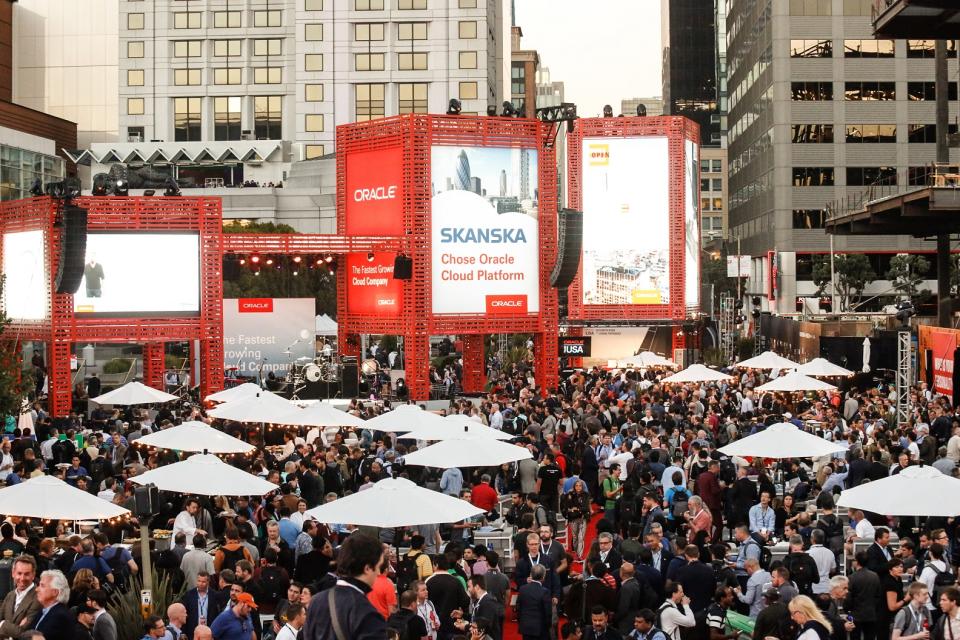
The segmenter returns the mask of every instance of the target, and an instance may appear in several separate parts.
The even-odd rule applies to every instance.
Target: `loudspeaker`
[[[342,384],[341,389],[343,398],[356,398],[359,394],[359,368],[357,358],[348,356],[341,357],[342,371]]]
[[[87,210],[67,203],[63,209],[64,229],[60,245],[57,273],[55,282],[56,294],[74,294],[78,289],[84,274],[84,267],[87,233]]]
[[[394,263],[394,278],[398,280],[407,280],[412,279],[412,271],[413,263],[412,259],[402,255],[396,255]]]
[[[138,517],[145,517],[154,515],[159,513],[160,505],[159,490],[154,484],[135,487],[134,491],[135,505],[134,514]]]
[[[579,271],[582,243],[583,212],[566,209],[561,209],[558,218],[558,252],[555,264],[550,277],[551,286],[560,289],[566,288],[572,283]]]

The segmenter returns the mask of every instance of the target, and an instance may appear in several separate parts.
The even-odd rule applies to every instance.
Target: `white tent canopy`
[[[215,418],[248,423],[275,423],[279,417],[288,413],[296,407],[287,400],[269,391],[261,390],[257,394],[225,403],[209,411],[208,415]]]
[[[316,316],[315,323],[315,333],[319,336],[334,336],[338,335],[338,323],[326,314],[321,314]]]
[[[816,358],[806,363],[801,365],[797,368],[797,372],[807,376],[816,377],[844,377],[852,375],[854,372],[834,364],[823,358]]]
[[[795,369],[800,365],[771,351],[766,351],[761,354],[752,358],[738,362],[735,366],[743,368],[764,369]]]
[[[735,441],[718,450],[725,455],[761,457],[778,459],[819,457],[847,451],[842,444],[831,442],[800,429],[790,422],[771,425],[762,431]]]
[[[723,373],[710,368],[702,364],[695,364],[681,371],[671,375],[661,380],[661,382],[680,383],[723,381],[731,380],[732,376]]]
[[[214,454],[195,454],[186,460],[169,465],[162,466],[131,478],[133,482],[144,485],[153,483],[161,490],[185,494],[239,496],[262,496],[277,489],[277,486],[259,477],[225,463]]]
[[[260,386],[254,383],[247,382],[209,395],[204,399],[211,402],[225,403],[247,398],[258,394],[263,390]]]
[[[128,510],[89,493],[76,488],[53,476],[38,476],[0,490],[0,515],[15,516],[54,520],[100,520],[118,517],[129,514]]]
[[[932,466],[910,466],[895,475],[860,485],[842,492],[837,502],[838,506],[860,509],[884,515],[953,517],[960,516],[960,480],[943,474]]]
[[[658,354],[648,351],[643,351],[641,353],[627,357],[619,362],[620,366],[628,368],[633,367],[639,368],[660,367],[677,367],[676,363]]]
[[[403,459],[407,465],[441,468],[464,467],[486,467],[495,466],[524,459],[532,458],[530,451],[526,448],[490,438],[468,437],[443,440],[407,455]]]
[[[139,438],[136,443],[159,448],[190,452],[202,452],[214,454],[246,453],[254,449],[254,446],[199,421],[190,421]]]
[[[346,427],[357,427],[361,428],[365,426],[365,421],[360,418],[322,402],[318,402],[303,409],[295,408],[277,418],[274,422],[285,425],[300,426],[311,426],[323,427],[327,426]]]
[[[135,381],[126,384],[114,390],[91,399],[91,401],[101,405],[115,405],[119,406],[162,403],[177,400],[177,396],[149,387],[139,382]]]
[[[497,440],[509,440],[514,437],[509,434],[487,426],[465,415],[459,414],[455,414],[444,417],[438,424],[423,427],[403,435],[398,436],[398,439],[421,440],[427,441],[469,437],[484,438],[489,438]]]
[[[821,380],[798,373],[794,371],[780,377],[774,379],[756,388],[757,391],[764,392],[792,392],[815,391],[827,391],[836,390],[835,386]]]
[[[427,411],[416,405],[407,404],[397,406],[392,410],[365,421],[364,427],[373,430],[388,432],[404,432],[420,430],[430,427],[443,427],[442,418],[437,414]]]
[[[378,482],[370,488],[319,506],[307,511],[305,515],[324,523],[342,523],[391,528],[424,524],[457,522],[466,518],[484,513],[482,509],[475,507],[467,501],[424,488],[405,478],[388,478]]]

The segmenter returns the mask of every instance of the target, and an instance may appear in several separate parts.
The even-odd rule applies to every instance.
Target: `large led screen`
[[[700,243],[701,239],[699,225],[699,181],[697,169],[699,162],[698,144],[686,139],[685,144],[685,296],[685,303],[687,307],[695,307],[700,305],[700,276],[699,263]]]
[[[88,232],[83,279],[74,297],[74,311],[79,314],[111,314],[120,316],[195,315],[199,313],[200,294],[199,237],[197,233],[107,232]]]
[[[634,137],[630,138],[585,138],[582,144],[583,265],[583,305],[657,305],[670,303],[669,179],[668,142],[666,137]]]
[[[44,247],[44,235],[42,230],[7,233],[3,237],[3,273],[5,277],[3,287],[3,304],[8,318],[20,320],[36,320],[45,318],[47,314],[47,287],[45,282]]]
[[[498,316],[514,316],[539,312],[538,168],[538,153],[532,149],[434,146],[432,150],[432,311],[437,314],[478,314]]]

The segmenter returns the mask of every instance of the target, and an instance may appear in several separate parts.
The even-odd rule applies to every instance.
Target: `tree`
[[[886,278],[891,281],[893,288],[909,299],[915,299],[920,292],[919,287],[930,268],[930,262],[923,255],[909,254],[898,254],[891,259],[890,267],[886,274]]]
[[[24,398],[26,398],[32,380],[29,374],[20,370],[22,362],[20,344],[16,337],[8,334],[8,330],[11,320],[1,308],[0,310],[0,416],[18,416],[21,410]],[[3,294],[5,276],[0,276],[0,298]]]
[[[236,222],[232,222],[228,220],[223,224],[223,233],[242,233],[281,234],[294,234],[298,232],[291,226],[283,223],[265,222],[250,222],[243,224]]]
[[[714,298],[718,299],[726,294],[736,296],[737,290],[736,278],[727,278],[727,255],[726,251],[716,253],[710,253],[704,252],[701,262],[701,280],[705,287],[714,286]]]
[[[862,294],[864,288],[876,279],[876,275],[873,270],[867,257],[863,254],[834,254],[834,268],[836,275],[837,294],[839,298],[839,311],[847,309],[853,298],[859,298]],[[818,287],[817,295],[822,295],[829,290],[832,294],[831,286],[830,255],[819,255],[814,257],[813,264],[813,278]]]

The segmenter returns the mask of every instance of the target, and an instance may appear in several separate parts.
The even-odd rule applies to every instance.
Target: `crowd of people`
[[[174,599],[164,614],[144,620],[143,638],[236,640],[503,639],[733,640],[751,627],[756,640],[921,640],[960,639],[960,592],[957,587],[960,522],[952,518],[899,518],[836,507],[840,491],[898,473],[909,465],[924,464],[956,477],[960,453],[960,418],[948,401],[921,385],[912,393],[910,423],[896,424],[892,390],[883,385],[791,397],[753,392],[766,376],[760,371],[735,371],[731,383],[665,384],[661,372],[576,371],[553,390],[538,389],[526,366],[498,368],[492,391],[483,398],[453,400],[447,412],[463,413],[492,429],[506,431],[532,458],[494,468],[434,469],[404,465],[404,457],[418,445],[367,429],[333,431],[254,427],[210,420],[200,404],[158,407],[155,411],[98,408],[55,421],[34,405],[34,428],[12,431],[0,444],[0,481],[9,485],[48,472],[83,490],[134,510],[131,476],[179,460],[178,453],[138,445],[139,437],[186,420],[205,420],[259,446],[255,455],[233,457],[230,462],[277,485],[270,495],[233,498],[164,495],[162,510],[151,520],[155,538],[169,530],[170,547],[153,555],[154,567],[171,579]],[[0,638],[117,639],[110,598],[133,585],[142,565],[138,544],[129,549],[120,542],[137,531],[137,520],[103,524],[95,535],[70,536],[65,523],[30,523],[12,518],[0,525],[0,551],[13,562],[0,613]],[[387,530],[313,521],[305,512],[392,476],[408,477],[418,484],[470,502],[486,514],[463,521]],[[721,446],[784,420],[846,446],[846,453],[813,460],[745,460],[722,455]],[[510,531],[513,544],[497,551],[477,541],[477,529],[485,524]],[[365,419],[390,408],[389,404],[354,401],[348,410]]]

